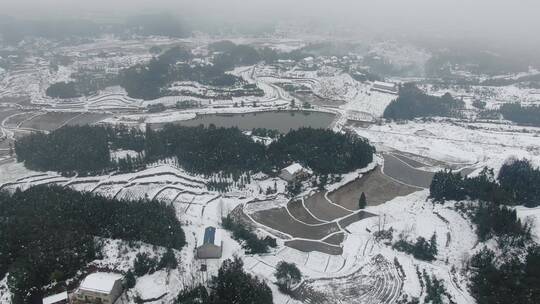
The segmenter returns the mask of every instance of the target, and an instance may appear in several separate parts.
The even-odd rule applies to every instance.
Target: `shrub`
[[[263,239],[260,238],[254,233],[245,228],[243,225],[235,223],[233,219],[229,215],[222,219],[222,226],[233,233],[233,238],[238,241],[242,242],[242,247],[247,250],[249,254],[267,253],[269,250],[268,246],[273,248],[277,246],[276,240],[268,235]]]
[[[428,261],[434,261],[438,252],[436,238],[436,234],[433,234],[429,242],[423,237],[418,237],[415,243],[411,243],[404,239],[398,240],[393,246],[394,249],[411,254],[416,258],[421,260]]]
[[[155,258],[151,258],[148,254],[144,253],[137,253],[135,261],[134,259],[134,264],[133,266],[135,275],[140,276],[138,277],[143,276],[147,274],[151,274],[155,272],[158,268],[158,260]]]
[[[275,276],[278,281],[277,285],[282,292],[289,293],[292,287],[298,284],[302,280],[302,275],[300,271],[294,263],[289,263],[282,261],[278,263],[276,269]]]

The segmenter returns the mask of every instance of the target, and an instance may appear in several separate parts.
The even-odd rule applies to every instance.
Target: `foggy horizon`
[[[35,0],[7,1],[0,1],[0,8],[3,14],[18,18],[44,19],[53,18],[59,19],[78,18],[99,22],[114,20],[121,20],[129,16],[153,13],[166,13],[175,15],[188,23],[236,24],[243,27],[280,22],[315,22],[320,24],[323,29],[332,26],[349,28],[351,34],[372,33],[378,35],[457,39],[476,39],[494,42],[500,45],[511,44],[527,47],[540,45],[540,38],[528,34],[532,29],[540,28],[540,20],[535,15],[540,9],[540,5],[537,1],[527,0],[513,2],[480,0],[475,1],[425,0],[400,1],[388,0],[374,2],[361,0],[314,1],[300,0],[292,2],[283,0],[271,1],[259,0],[249,1],[235,0],[217,1],[205,0],[201,1],[169,0],[145,1],[141,0],[127,1],[91,1],[47,0],[39,1]]]
[[[540,304],[540,35],[539,0],[0,0],[0,304],[158,303],[163,304],[487,304]]]

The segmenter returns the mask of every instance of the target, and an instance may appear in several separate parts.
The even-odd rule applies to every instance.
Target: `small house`
[[[198,244],[197,251],[197,258],[202,259],[216,259],[221,258],[222,254],[222,248],[223,244],[222,239],[221,232],[214,227],[206,227],[199,236],[197,244]]]
[[[385,93],[394,94],[398,94],[399,90],[399,87],[394,83],[375,81],[371,89],[373,91],[377,91]]]
[[[299,179],[303,178],[309,175],[309,171],[306,169],[301,165],[297,163],[293,163],[293,164],[287,167],[282,169],[279,175],[279,177],[289,182],[298,180]]]
[[[114,303],[123,292],[122,281],[123,276],[119,274],[102,272],[97,272],[88,275],[82,282],[77,290],[74,292],[73,303],[93,303],[110,304]]]
[[[42,299],[42,303],[45,304],[65,304],[69,303],[69,299],[67,291],[64,292],[48,296]]]

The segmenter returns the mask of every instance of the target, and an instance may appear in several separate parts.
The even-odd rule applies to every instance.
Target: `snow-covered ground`
[[[397,258],[405,273],[403,291],[410,296],[422,298],[426,294],[422,294],[415,268],[425,269],[428,273],[433,274],[439,279],[443,279],[449,292],[457,303],[474,303],[466,288],[466,280],[458,274],[467,258],[471,255],[477,243],[477,239],[471,224],[458,213],[449,206],[434,204],[427,200],[429,193],[428,189],[404,197],[400,197],[380,206],[369,207],[365,210],[380,215],[353,224],[348,228],[352,233],[345,241],[345,249],[354,259],[367,259],[372,256],[379,254],[383,255],[387,260],[392,261]],[[387,230],[391,228],[394,230],[393,235],[394,242],[401,236],[413,242],[419,236],[429,239],[435,232],[439,249],[436,261],[430,262],[419,261],[409,255],[393,250],[387,245],[375,240],[369,231]],[[450,272],[454,266],[458,271],[454,273]]]
[[[221,194],[206,187],[212,178],[191,174],[178,167],[174,160],[169,159],[151,165],[147,169],[128,174],[65,178],[54,172],[36,172],[26,169],[21,163],[7,162],[0,165],[0,183],[5,190],[24,189],[34,185],[54,183],[80,190],[123,199],[158,199],[174,206],[186,234],[187,246],[175,253],[180,262],[180,268],[169,272],[161,271],[138,278],[136,287],[123,296],[124,303],[134,303],[134,297],[153,298],[166,294],[162,301],[168,303],[185,287],[203,281],[216,272],[222,261],[235,255],[243,258],[246,271],[259,276],[270,284],[276,304],[300,303],[277,291],[273,272],[280,261],[295,262],[304,275],[303,283],[297,288],[335,296],[327,302],[339,301],[352,293],[364,302],[379,303],[382,298],[391,303],[404,296],[425,298],[417,273],[424,270],[444,281],[446,288],[456,303],[475,303],[467,290],[467,281],[462,272],[468,258],[480,248],[472,224],[452,208],[452,204],[437,205],[428,200],[428,190],[421,190],[365,210],[375,215],[346,226],[341,254],[332,255],[316,251],[304,252],[285,246],[282,239],[278,239],[278,248],[266,255],[246,255],[240,244],[226,231],[222,231],[224,243],[222,259],[206,261],[208,273],[204,274],[199,271],[202,261],[195,259],[194,254],[199,233],[207,226],[219,227],[223,217],[239,206],[248,214],[287,206],[288,200],[284,195],[287,182],[260,174],[251,176],[251,183],[232,183],[230,191]],[[51,83],[70,80],[73,72],[82,67],[99,67],[113,72],[120,68],[147,61],[152,57],[147,51],[151,46],[179,43],[192,45],[195,52],[204,52],[208,43],[215,40],[207,37],[195,37],[183,40],[154,37],[147,40],[118,40],[107,37],[94,42],[74,47],[60,47],[57,53],[82,58],[72,66],[60,66],[57,72],[52,72],[47,61],[37,58],[30,58],[15,69],[0,74],[0,97],[29,96],[31,107],[49,107],[65,111],[116,111],[103,123],[136,125],[143,128],[145,123],[160,123],[191,119],[198,114],[264,111],[287,108],[293,98],[281,85],[293,84],[305,87],[328,104],[313,109],[334,113],[338,116],[331,127],[339,132],[347,120],[377,121],[396,95],[371,91],[372,84],[358,82],[338,68],[326,65],[315,71],[306,71],[296,67],[284,70],[262,64],[237,68],[229,72],[262,89],[265,96],[236,97],[229,100],[196,98],[188,96],[170,96],[148,101],[130,98],[121,87],[109,87],[94,96],[65,101],[54,100],[45,96],[44,91]],[[380,151],[399,151],[452,165],[471,165],[478,171],[485,165],[497,169],[509,158],[527,158],[540,167],[540,129],[507,124],[481,123],[450,119],[429,119],[403,123],[383,122],[363,127],[351,127],[354,132],[368,139]],[[432,86],[423,86],[427,93],[439,95],[449,92],[464,99],[470,110],[473,99],[486,100],[490,109],[507,102],[540,104],[540,92],[513,86],[440,89]],[[376,240],[372,233],[391,228],[394,241],[400,237],[414,240],[420,236],[429,239],[435,232],[440,252],[434,262],[419,261],[407,254],[393,250],[385,240]],[[165,250],[142,244],[128,244],[119,240],[105,240],[104,259],[92,263],[124,272],[131,267],[136,253],[144,251],[156,256]],[[372,45],[369,51],[402,68],[424,64],[431,56],[426,51],[409,46],[399,47],[394,42]],[[246,39],[234,40],[238,43],[250,43],[285,51],[296,49],[305,45],[305,41],[290,39]],[[202,108],[149,113],[143,111],[147,106],[160,103],[170,107],[183,100],[198,101]],[[535,238],[540,238],[540,208],[515,207],[520,219],[533,221]],[[175,88],[198,94],[208,92],[208,87],[192,83],[176,83]],[[334,190],[359,176],[364,170],[342,176],[342,181],[329,186],[327,190]],[[9,303],[5,278],[0,284],[0,303]],[[133,151],[113,151],[112,158],[138,155]],[[269,229],[259,225],[255,232],[261,236],[270,235]],[[114,54],[101,60],[94,55],[104,50]],[[277,194],[265,195],[268,188],[277,188]],[[12,132],[3,125],[2,132]],[[404,269],[401,273],[394,261]]]
[[[540,104],[540,91],[537,89],[527,88],[523,88],[513,85],[497,87],[485,86],[471,86],[466,88],[454,86],[451,86],[447,88],[441,88],[430,85],[426,85],[422,87],[426,93],[433,95],[441,96],[448,92],[459,98],[463,96],[464,100],[472,98],[486,102],[486,109],[497,109],[502,105],[508,103],[520,103],[524,105],[536,105]]]
[[[393,149],[407,152],[450,163],[466,163],[475,164],[479,167],[488,166],[494,168],[499,168],[501,164],[509,158],[527,158],[532,160],[535,165],[540,165],[540,144],[539,135],[540,129],[532,128],[524,129],[529,132],[522,132],[524,128],[501,125],[456,123],[452,121],[433,121],[423,122],[419,120],[402,123],[388,123],[380,125],[371,125],[366,128],[356,128],[355,130],[359,135],[367,138],[381,150]]]
[[[370,269],[366,275],[385,276],[387,285],[396,287],[384,292],[396,299],[403,294],[422,297],[416,273],[416,266],[435,274],[451,286],[458,285],[449,291],[458,303],[470,303],[470,298],[460,280],[459,274],[450,273],[451,266],[458,267],[467,252],[473,248],[476,240],[468,222],[451,209],[427,202],[427,191],[420,191],[376,207],[368,207],[367,211],[378,216],[357,222],[347,227],[348,233],[345,238],[342,255],[332,255],[319,252],[303,252],[284,246],[282,241],[278,240],[279,247],[267,255],[246,255],[240,244],[233,240],[228,231],[224,231],[223,259],[207,261],[209,275],[215,274],[222,261],[235,255],[243,258],[246,270],[265,279],[273,289],[275,303],[293,303],[289,297],[280,293],[272,283],[276,280],[273,275],[276,265],[281,261],[295,262],[303,273],[306,286],[316,286],[319,291],[331,293],[341,293],[352,287],[349,283],[338,286],[321,282],[355,277]],[[187,244],[183,250],[175,253],[181,262],[180,268],[169,272],[161,271],[138,278],[136,287],[123,296],[125,303],[132,303],[135,294],[145,298],[157,297],[167,293],[163,301],[171,301],[182,288],[203,279],[199,271],[201,262],[193,257],[198,236],[206,226],[220,227],[221,218],[240,205],[256,199],[262,200],[267,199],[266,203],[248,205],[251,212],[275,207],[286,204],[288,199],[276,200],[272,205],[263,191],[269,187],[277,187],[279,193],[284,193],[286,183],[282,180],[269,178],[262,175],[252,176],[252,183],[223,194],[207,190],[205,184],[208,180],[201,176],[192,175],[174,166],[174,161],[168,160],[136,173],[80,178],[64,178],[54,173],[38,174],[20,168],[20,164],[0,167],[10,174],[12,184],[5,184],[4,189],[24,188],[43,183],[55,183],[112,197],[131,199],[158,199],[173,205],[185,231]],[[447,244],[435,263],[420,262],[405,254],[396,252],[382,243],[374,241],[372,233],[378,229],[385,229],[394,228],[395,237],[402,233],[411,239],[421,236],[428,238],[436,231],[439,244]],[[140,244],[134,248],[119,240],[106,240],[105,259],[94,261],[95,265],[124,271],[131,267],[136,252],[148,252],[155,256],[165,249]],[[330,189],[337,188],[358,176],[358,172],[344,176],[338,184],[331,185]],[[394,257],[400,261],[406,276],[400,277],[393,263]],[[269,233],[259,228],[256,232],[262,236]],[[365,295],[374,298],[383,293]],[[379,269],[378,263],[384,263],[385,267]],[[130,153],[119,150],[117,154]]]

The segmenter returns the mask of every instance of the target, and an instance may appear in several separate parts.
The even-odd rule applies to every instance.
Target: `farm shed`
[[[221,258],[222,254],[222,248],[223,244],[222,239],[221,232],[214,227],[206,227],[199,236],[198,240],[197,255],[198,259],[216,259]]]

